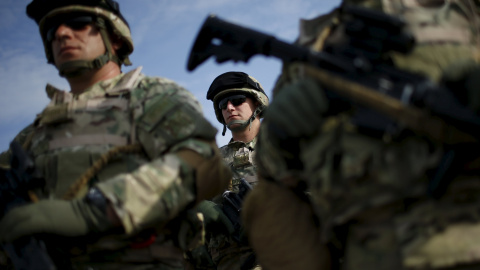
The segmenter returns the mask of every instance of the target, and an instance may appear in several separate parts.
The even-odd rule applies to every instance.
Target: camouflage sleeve
[[[97,185],[99,189],[109,198],[127,233],[138,231],[151,226],[160,227],[174,218],[185,209],[192,206],[198,201],[212,196],[222,191],[226,186],[230,177],[229,170],[222,163],[215,141],[216,129],[204,118],[198,103],[190,93],[170,82],[167,87],[159,85],[162,91],[151,94],[154,89],[149,89],[150,93],[143,105],[143,113],[136,119],[138,140],[142,145],[151,162],[145,164],[129,174],[122,174]]]

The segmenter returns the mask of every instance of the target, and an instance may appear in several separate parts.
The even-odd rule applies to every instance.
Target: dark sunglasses
[[[87,25],[92,23],[95,19],[91,16],[86,15],[82,15],[73,18],[69,18],[57,19],[46,27],[46,38],[47,42],[50,42],[54,40],[55,36],[55,34],[59,26],[63,24],[72,29],[73,30],[80,30],[84,29]]]
[[[223,110],[227,108],[228,102],[229,101],[231,102],[233,106],[238,106],[242,104],[246,101],[247,97],[244,95],[233,95],[222,99],[219,103],[219,108]]]

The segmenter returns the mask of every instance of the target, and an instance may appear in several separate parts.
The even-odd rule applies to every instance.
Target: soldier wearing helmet
[[[223,136],[227,128],[232,132],[232,138],[228,144],[219,148],[224,161],[230,168],[233,174],[232,183],[228,190],[238,192],[241,179],[244,179],[253,186],[257,183],[255,159],[255,149],[261,122],[260,121],[269,102],[268,98],[259,82],[253,77],[243,72],[225,72],[214,79],[207,93],[207,99],[212,101],[217,119],[224,127]],[[206,201],[201,203],[198,208],[205,218],[207,246],[191,254],[192,260],[198,269],[211,269],[207,267],[216,267],[216,269],[260,269],[253,252],[249,246],[241,229],[234,229],[234,223],[222,212],[224,201],[218,197],[211,201]]]
[[[219,75],[212,83],[207,93],[207,99],[212,101],[217,119],[220,123],[224,125],[224,129],[222,135],[224,135],[227,127],[232,131],[233,141],[242,141],[247,142],[252,139],[251,135],[247,136],[248,140],[242,140],[240,133],[247,130],[251,131],[253,123],[258,120],[255,125],[257,128],[251,132],[255,137],[258,132],[259,120],[262,116],[262,113],[267,106],[269,101],[260,83],[254,77],[242,72],[226,72],[226,73]],[[233,107],[243,104],[243,102],[236,104],[244,99],[242,97],[248,98],[243,101],[253,102],[253,113],[246,119],[238,119],[229,115],[224,115],[224,110],[230,111],[227,108],[229,100]]]
[[[234,191],[240,178],[244,178],[250,183],[256,183],[255,171],[256,167],[254,164],[254,151],[257,137],[260,127],[260,121],[267,106],[269,101],[260,83],[254,77],[242,72],[227,72],[215,78],[210,87],[207,93],[207,99],[212,100],[217,120],[224,125],[223,136],[227,128],[231,130],[232,134],[232,138],[228,144],[220,148],[222,155],[234,174],[232,185]]]
[[[110,61],[119,64],[131,65],[130,61],[128,57],[133,51],[134,47],[129,26],[125,19],[120,12],[118,3],[114,1],[108,0],[100,1],[96,0],[84,1],[33,1],[27,8],[27,15],[37,22],[44,45],[46,55],[48,62],[55,65],[58,69],[61,76],[68,77],[73,77],[84,72],[101,68]],[[58,57],[54,57],[55,52],[51,42],[58,37],[55,36],[59,26],[66,21],[70,26],[74,28],[89,24],[95,25],[96,29],[99,33],[104,45],[105,52],[102,54],[90,59],[80,59],[63,62]],[[73,18],[71,14],[75,14]]]
[[[479,182],[479,164],[472,165],[479,159],[479,153],[473,150],[479,146],[478,136],[474,135],[473,128],[467,131],[477,139],[452,142],[448,140],[459,132],[443,132],[458,123],[449,122],[448,128],[436,129],[429,125],[429,121],[418,121],[423,128],[444,137],[425,136],[418,128],[409,126],[388,116],[380,107],[358,105],[357,101],[334,90],[369,93],[345,77],[337,79],[307,74],[308,65],[298,62],[285,62],[278,82],[273,90],[274,98],[264,118],[258,140],[257,159],[259,182],[246,199],[242,209],[242,216],[250,243],[263,267],[270,269],[341,269],[345,270],[366,269],[420,269],[478,269],[480,264],[480,220],[476,209],[480,209],[480,189],[474,188]],[[361,78],[375,72],[384,64],[399,70],[422,74],[432,84],[448,87],[462,105],[480,115],[480,57],[480,2],[471,0],[342,0],[339,8],[310,20],[301,20],[298,45],[344,59],[336,52],[344,50],[342,55],[352,63],[353,77]],[[385,51],[388,37],[396,31],[380,29],[389,19],[405,26],[400,30],[416,38],[410,52]],[[371,102],[383,106],[391,101],[383,97]],[[371,86],[378,83],[376,90],[383,91],[383,79],[377,79]],[[378,71],[382,78],[389,78],[390,74]],[[389,120],[386,124],[380,124],[379,116]],[[334,74],[336,67],[323,67]],[[359,13],[368,14],[361,19],[355,16]],[[365,109],[369,115],[360,120]],[[424,89],[408,95],[419,95]],[[391,85],[396,85],[398,81],[390,80]],[[442,115],[442,121],[449,118]]]
[[[201,216],[190,209],[199,202],[213,197],[227,188],[231,173],[223,163],[215,141],[216,129],[203,117],[199,103],[190,92],[168,79],[143,75],[140,67],[126,73],[121,72],[121,64],[130,64],[128,57],[134,49],[128,24],[120,12],[118,3],[111,0],[34,0],[27,6],[27,14],[38,23],[48,62],[56,66],[61,76],[65,77],[70,86],[70,91],[63,91],[47,84],[47,93],[51,101],[30,126],[26,127],[14,140],[31,154],[39,178],[44,179],[45,184],[31,192],[39,202],[13,208],[0,221],[0,242],[15,243],[17,239],[27,236],[37,237],[40,233],[56,269],[184,269],[183,253],[201,243]],[[11,160],[12,148],[1,154],[0,160]],[[24,260],[14,253],[7,252],[13,262]],[[8,168],[10,164],[0,164]]]

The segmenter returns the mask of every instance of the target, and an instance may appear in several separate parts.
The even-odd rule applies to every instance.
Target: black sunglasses
[[[222,99],[219,103],[219,108],[223,110],[227,108],[228,102],[229,101],[231,102],[233,106],[238,106],[242,104],[246,101],[247,97],[244,95],[233,95]]]
[[[50,42],[54,40],[55,36],[55,34],[59,26],[63,24],[72,29],[73,30],[80,30],[84,29],[87,25],[92,23],[95,19],[91,16],[85,15],[81,15],[79,16],[67,18],[65,17],[56,19],[50,24],[46,27],[46,38],[47,42]]]

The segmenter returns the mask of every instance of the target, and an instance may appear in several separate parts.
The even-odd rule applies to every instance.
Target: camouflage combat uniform
[[[224,125],[223,136],[227,127],[237,134],[250,134],[255,136],[250,142],[236,141],[232,138],[228,144],[221,147],[220,152],[224,162],[230,169],[233,175],[228,191],[238,194],[241,179],[245,179],[251,186],[255,186],[257,182],[255,158],[255,149],[257,142],[257,128],[250,128],[253,121],[259,121],[263,116],[263,111],[268,105],[269,100],[260,83],[250,75],[242,72],[230,71],[217,76],[211,85],[207,93],[207,99],[212,100],[217,120]],[[249,245],[238,212],[238,217],[227,217],[225,203],[229,203],[221,196],[217,196],[211,201],[204,202],[199,208],[205,217],[206,222],[206,244],[189,255],[190,261],[199,269],[260,269],[256,261],[256,257],[252,249]],[[248,98],[255,102],[255,108],[248,119],[230,121],[227,125],[219,105],[221,99],[238,96],[243,96],[243,103]],[[234,122],[237,127],[230,127]],[[209,219],[209,216],[215,217]]]
[[[257,141],[257,136],[253,140],[247,143],[238,141],[231,140],[228,144],[220,148],[220,152],[225,162],[229,167],[233,173],[231,190],[238,191],[239,180],[243,178],[253,186],[256,184],[257,180],[256,176],[255,153],[255,148]]]
[[[21,143],[32,153],[36,167],[47,181],[45,187],[35,192],[40,199],[67,199],[66,193],[73,194],[73,198],[82,198],[90,187],[97,187],[111,203],[124,228],[125,233],[106,233],[97,238],[71,239],[59,243],[59,247],[70,254],[74,269],[183,269],[183,250],[193,248],[201,240],[196,233],[202,230],[202,221],[194,214],[189,214],[185,211],[195,203],[196,193],[195,173],[190,165],[177,155],[180,151],[193,151],[207,160],[219,155],[214,141],[216,130],[202,115],[200,105],[190,92],[168,79],[144,76],[138,68],[127,73],[95,84],[80,95],[74,95],[47,85],[47,92],[51,102],[32,124],[20,133],[15,139]],[[74,187],[74,183],[100,158],[107,159],[85,186]],[[3,152],[1,160],[8,160],[9,152]],[[105,153],[114,153],[111,158],[106,158]],[[139,148],[127,148],[138,144]]]
[[[218,269],[240,269],[243,263],[248,261],[255,260],[254,253],[251,247],[246,243],[246,238],[241,231],[240,236],[241,244],[230,235],[220,234],[213,232],[207,232],[207,244],[209,252]],[[229,166],[233,174],[231,186],[228,189],[238,193],[238,185],[241,178],[243,178],[253,186],[257,183],[255,159],[255,147],[257,140],[257,136],[251,141],[247,143],[236,141],[231,141],[226,145],[220,148],[220,151],[225,163]],[[215,200],[220,205],[222,202],[220,198]],[[261,269],[258,265],[251,269]]]
[[[34,179],[45,179],[44,185],[31,191],[31,203],[9,209],[0,221],[0,239],[8,244],[22,237],[41,237],[58,269],[184,269],[184,251],[192,249],[203,242],[203,217],[191,209],[200,201],[212,198],[225,189],[231,176],[230,171],[222,162],[215,140],[216,130],[204,117],[199,103],[190,92],[168,79],[142,75],[140,67],[125,73],[121,72],[122,64],[131,65],[129,57],[134,48],[129,26],[122,14],[118,3],[113,0],[61,0],[33,0],[26,8],[26,14],[38,24],[47,59],[70,84],[71,92],[62,91],[50,85],[46,88],[50,103],[15,139],[32,157],[38,175]],[[77,55],[62,60],[62,53],[57,53],[55,48],[76,46],[78,31],[89,30],[88,34],[102,39],[105,50],[89,57]],[[12,144],[12,148],[0,155],[0,166],[8,168],[16,144]],[[100,44],[96,39],[78,47],[81,51]],[[25,259],[9,251],[13,263],[17,265],[15,258]],[[64,33],[58,29],[63,26],[70,30]],[[12,162],[12,171],[16,169],[16,162]]]
[[[274,179],[290,187],[306,182],[314,211],[320,223],[320,234],[332,257],[333,266],[342,269],[435,269],[446,268],[459,269],[463,266],[480,266],[480,219],[478,215],[480,208],[478,166],[470,164],[453,179],[445,193],[438,200],[427,194],[432,184],[431,173],[440,170],[448,151],[445,146],[408,132],[394,137],[386,133],[376,136],[359,132],[350,121],[351,113],[346,113],[323,117],[315,136],[300,139],[296,158],[301,165],[301,169],[291,164],[292,157],[287,158],[275,142],[277,136],[268,129],[269,115],[264,120],[259,137],[257,160],[260,175],[268,179]],[[344,1],[345,3],[361,5],[405,18],[410,29],[417,39],[416,48],[408,55],[392,55],[395,65],[403,69],[426,74],[436,83],[448,67],[464,60],[476,59],[478,64],[480,19],[478,7],[471,1],[425,1],[409,0],[357,1]],[[337,10],[331,13],[311,20],[302,20],[298,44],[319,50],[328,38]],[[285,65],[282,75],[273,91],[276,98],[286,86],[304,76],[298,64]],[[297,184],[281,182],[292,176],[299,180]]]

